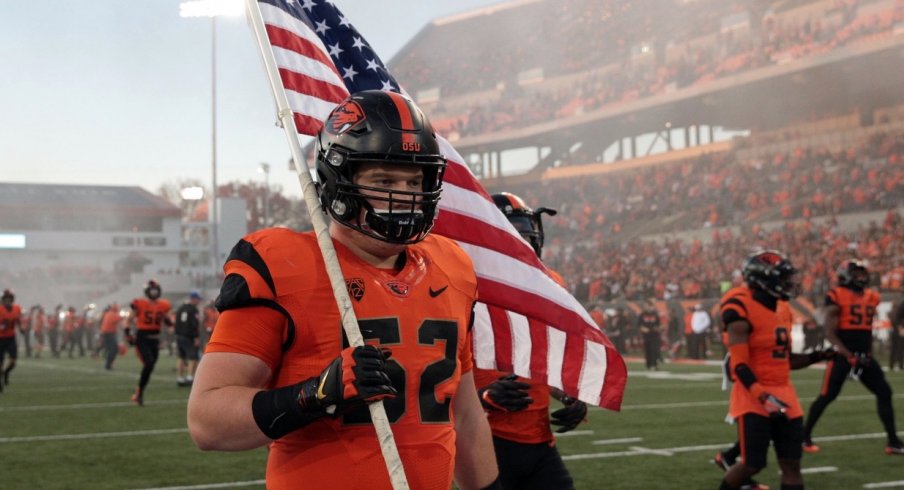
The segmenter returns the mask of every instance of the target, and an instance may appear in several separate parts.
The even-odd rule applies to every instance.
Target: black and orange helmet
[[[743,276],[749,287],[763,291],[776,298],[786,301],[799,295],[800,285],[798,278],[798,271],[784,254],[775,250],[764,250],[751,255],[746,259],[742,269]]]
[[[440,153],[438,141],[428,119],[412,100],[398,93],[370,90],[351,94],[331,112],[315,141],[317,178],[319,185],[321,206],[339,223],[384,242],[408,244],[422,240],[432,228],[437,212],[446,160]],[[358,166],[363,163],[381,163],[419,167],[423,172],[423,185],[421,191],[401,191],[355,185],[353,178]],[[385,209],[377,209],[367,200],[385,203]],[[361,190],[367,190],[367,199],[362,195]]]
[[[542,214],[553,216],[557,214],[556,210],[544,207],[540,207],[533,211],[519,196],[506,192],[492,194],[493,201],[523,238],[531,245],[538,257],[541,257],[545,237],[542,222]]]
[[[159,299],[162,293],[162,289],[159,283],[156,280],[152,279],[147,281],[147,283],[144,289],[144,294],[150,299],[154,300]]]
[[[839,285],[856,290],[864,290],[869,284],[869,272],[867,262],[859,259],[849,259],[841,263],[837,269],[836,273]]]

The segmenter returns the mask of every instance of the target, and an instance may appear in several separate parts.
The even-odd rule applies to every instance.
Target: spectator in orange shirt
[[[98,347],[98,351],[103,349],[105,362],[104,366],[106,370],[112,370],[113,364],[119,351],[118,344],[117,335],[123,319],[118,303],[114,302],[106,307],[102,315],[100,328],[101,336],[101,341]]]

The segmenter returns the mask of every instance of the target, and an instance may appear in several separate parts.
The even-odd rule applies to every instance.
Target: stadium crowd
[[[784,249],[801,270],[804,295],[814,304],[821,301],[834,276],[835,268],[840,261],[855,256],[868,259],[874,276],[873,283],[885,290],[898,291],[904,283],[904,228],[900,211],[889,211],[883,223],[873,222],[853,232],[841,232],[833,218],[821,225],[811,221],[789,222],[772,229],[758,227],[739,234],[726,230],[714,232],[712,241],[668,239],[657,241],[634,240],[623,242],[582,242],[570,247],[549,247],[548,264],[569,279],[577,299],[590,304],[626,299],[635,301],[653,298],[664,300],[680,298],[717,298],[739,273],[738,268],[745,256],[758,247]]]
[[[738,150],[703,155],[699,158],[644,168],[556,180],[511,191],[527,195],[530,206],[546,205],[558,209],[559,214],[546,220],[551,265],[573,280],[579,300],[592,302],[598,300],[718,296],[722,282],[728,281],[742,258],[756,245],[782,246],[805,272],[804,290],[818,299],[825,290],[835,262],[856,255],[870,260],[878,283],[889,290],[899,287],[904,269],[900,210],[904,203],[904,133],[877,131],[852,147],[837,151],[799,147],[789,152],[738,160]],[[884,218],[853,231],[840,228],[836,217],[847,213],[885,213]],[[668,238],[650,241],[637,238],[642,232],[695,231],[697,236],[691,239]]]
[[[904,205],[904,132],[880,132],[867,136],[852,146],[833,151],[825,147],[797,147],[787,152],[778,152],[762,156],[744,156],[742,150],[705,154],[693,159],[635,169],[547,182],[524,191],[533,205],[542,204],[556,206],[560,212],[549,224],[550,233],[556,237],[600,240],[621,234],[631,223],[658,220],[655,229],[660,232],[733,225],[771,220],[806,219],[813,217],[889,209]]]
[[[492,16],[463,22],[430,38],[435,41],[455,38],[458,44],[465,36],[454,30],[477,24],[477,31],[491,38],[479,41],[496,47],[481,57],[458,58],[454,55],[469,52],[464,48],[438,60],[425,58],[442,49],[421,49],[406,53],[397,64],[398,77],[411,92],[440,86],[443,98],[433,110],[436,130],[453,138],[512,129],[577,115],[760,68],[835,50],[841,47],[891,34],[904,19],[904,12],[891,4],[874,6],[875,2],[776,2],[694,2],[684,5],[639,0],[630,2],[547,2],[513,9],[530,13],[514,24],[522,27],[517,37],[482,23],[505,22]],[[543,83],[526,88],[510,77],[521,67],[530,66],[540,60]],[[491,90],[499,90],[496,95],[469,102],[454,103],[457,93]],[[780,17],[781,10],[810,3],[815,7],[807,16]],[[542,20],[550,15],[556,18],[577,18],[575,23],[552,23]],[[586,50],[587,45],[612,46],[605,50]],[[663,16],[662,8],[674,10]]]

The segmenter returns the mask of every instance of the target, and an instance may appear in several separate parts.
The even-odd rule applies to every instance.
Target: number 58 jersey
[[[451,485],[455,453],[455,436],[451,401],[457,391],[461,376],[472,370],[469,330],[473,304],[476,299],[476,279],[470,259],[453,241],[431,235],[421,242],[408,247],[401,271],[384,271],[365,262],[340,243],[334,242],[364,342],[392,349],[388,371],[399,396],[383,401],[411,488],[448,489]],[[270,229],[248,235],[235,246],[225,266],[226,278],[216,305],[222,312],[206,352],[236,352],[259,357],[272,371],[271,387],[287,386],[318,375],[348,345],[342,330],[338,309],[314,235],[283,229]],[[325,417],[270,444],[267,474],[267,488],[392,488],[366,406],[333,418]]]
[[[748,340],[749,354],[749,367],[765,390],[774,395],[789,405],[787,414],[790,419],[802,416],[803,412],[790,377],[791,329],[790,314],[781,312],[789,306],[779,300],[776,310],[772,310],[753,298],[751,290],[745,287],[738,287],[727,292],[723,297],[721,303],[721,311],[731,310],[737,313],[740,318],[746,320],[750,325]],[[735,382],[732,387],[729,415],[736,418],[746,413],[755,413],[765,416],[769,416],[761,404],[741,382]]]

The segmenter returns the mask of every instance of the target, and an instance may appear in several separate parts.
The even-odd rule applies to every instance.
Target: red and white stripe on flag
[[[475,361],[478,367],[511,372],[554,386],[588,403],[615,410],[620,408],[627,377],[625,362],[577,300],[548,276],[545,267],[496,206],[454,148],[440,136],[441,151],[448,158],[439,215],[433,232],[456,240],[472,259],[478,278],[479,303],[475,311],[474,342]],[[330,53],[346,51],[346,63],[351,54],[365,52],[357,46],[369,47],[356,32],[346,33],[355,43],[343,50],[338,41],[326,48],[320,33],[353,29],[333,4],[325,14],[323,2],[313,1],[310,8],[295,6],[292,15],[281,0],[266,0],[259,3],[267,32],[299,133],[316,135],[332,108],[352,91],[358,90],[367,70],[350,75],[347,66],[342,75]],[[373,55],[364,60],[369,67],[379,59]],[[302,20],[298,16],[316,15],[322,17]],[[385,86],[392,86],[388,80],[377,80]],[[328,20],[339,21],[334,25],[326,25]],[[381,64],[380,69],[394,82]]]

